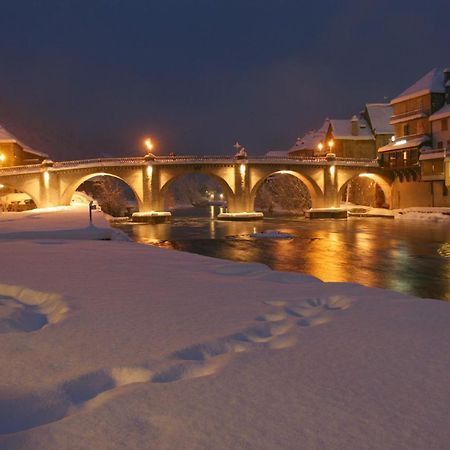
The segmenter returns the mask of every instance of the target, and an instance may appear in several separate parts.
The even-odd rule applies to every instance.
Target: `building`
[[[398,169],[405,168],[418,168],[422,150],[426,151],[432,147],[430,116],[443,107],[445,103],[446,89],[445,85],[449,78],[449,71],[435,68],[391,101],[394,110],[390,122],[394,127],[395,137],[392,142],[378,149],[383,167]]]
[[[350,158],[361,158],[376,159],[376,149],[375,138],[367,121],[362,117],[358,117],[355,115],[349,120],[330,120],[330,125],[326,134],[325,141],[323,147],[327,149],[327,152],[334,153],[337,157]]]
[[[450,139],[448,132],[448,109],[450,82],[450,70],[434,68],[390,102],[394,110],[390,122],[394,127],[395,135],[391,142],[378,149],[380,160],[382,166],[394,170],[396,177],[392,189],[392,199],[393,207],[421,206],[449,206],[448,190],[445,183],[444,168],[445,150],[449,143]]]
[[[377,159],[377,149],[389,142],[393,134],[393,128],[389,121],[392,114],[392,108],[389,104],[379,103],[365,104],[365,109],[358,116],[354,115],[352,119],[346,120],[326,119],[320,129],[310,131],[296,141],[295,145],[288,150],[289,157],[324,156],[328,153],[335,153],[337,157]]]
[[[303,136],[298,138],[294,145],[288,150],[289,157],[306,157],[319,156],[324,151],[320,152],[318,149],[319,144],[325,140],[327,131],[328,131],[330,120],[326,119],[321,127],[317,130],[313,130],[309,131]]]
[[[42,162],[44,159],[49,158],[47,154],[34,150],[20,141],[2,126],[0,124],[0,167],[5,167],[30,164],[34,164]]]
[[[377,150],[381,147],[388,144],[391,140],[392,136],[394,136],[394,129],[390,122],[391,117],[393,113],[393,109],[391,105],[387,103],[370,103],[365,106],[365,110],[361,113],[369,125],[375,138],[375,145]]]

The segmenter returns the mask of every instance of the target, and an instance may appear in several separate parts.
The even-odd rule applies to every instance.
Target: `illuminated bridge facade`
[[[135,194],[140,212],[163,211],[165,196],[170,185],[181,176],[192,173],[202,173],[210,176],[219,182],[223,189],[230,213],[252,212],[257,191],[264,181],[273,174],[287,173],[296,177],[305,184],[310,194],[313,207],[336,207],[348,182],[359,176],[369,177],[378,183],[384,193],[387,205],[391,203],[391,179],[388,173],[378,166],[377,161],[339,158],[303,158],[299,159],[287,158],[251,157],[244,159],[211,156],[203,157],[147,157],[95,159],[59,162],[45,161],[41,164],[4,168],[0,168],[0,184],[28,194],[34,201],[38,207],[68,205],[76,189],[85,181],[96,176],[107,175],[119,178],[129,186]]]

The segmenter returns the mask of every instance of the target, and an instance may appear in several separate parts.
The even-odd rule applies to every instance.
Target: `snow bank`
[[[22,212],[6,212],[0,213],[0,240],[7,239],[81,239],[102,240],[111,239],[113,235],[118,235],[110,227],[103,214],[99,211],[93,210],[92,215],[93,220],[91,225],[89,221],[89,206],[76,204],[69,206],[35,209]]]
[[[403,220],[424,220],[437,222],[448,221],[450,222],[450,208],[440,207],[412,207],[399,210],[395,210],[395,218]]]
[[[397,293],[346,283],[324,283],[314,277],[291,273],[274,272],[262,264],[236,263],[127,242],[79,240],[4,240],[0,242],[4,262],[0,276],[0,321],[9,319],[20,305],[40,308],[38,312],[51,317],[52,311],[61,308],[48,325],[29,330],[10,329],[0,335],[0,448],[5,449],[59,449],[102,448],[265,449],[330,448],[361,449],[444,449],[450,441],[448,406],[450,402],[450,305],[445,302],[412,298]],[[23,221],[40,222],[32,217]]]

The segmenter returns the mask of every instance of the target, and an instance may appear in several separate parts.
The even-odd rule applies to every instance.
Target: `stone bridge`
[[[16,189],[29,195],[39,207],[68,205],[76,189],[85,181],[96,176],[107,175],[119,178],[127,184],[135,194],[140,212],[155,211],[163,211],[166,192],[172,183],[183,174],[200,173],[211,176],[219,182],[223,189],[230,213],[249,212],[254,211],[254,202],[258,189],[269,176],[280,173],[287,173],[296,177],[305,184],[310,194],[313,207],[337,207],[347,183],[356,177],[363,176],[374,179],[384,192],[387,205],[391,203],[391,179],[388,173],[383,171],[374,160],[347,159],[330,157],[326,158],[307,157],[299,159],[288,158],[250,157],[246,159],[208,156],[204,157],[185,156],[169,157],[147,157],[111,158],[56,162],[45,160],[42,164],[4,168],[0,168],[0,184]]]

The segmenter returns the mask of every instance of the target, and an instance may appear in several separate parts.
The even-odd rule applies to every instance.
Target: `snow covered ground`
[[[0,280],[0,449],[431,449],[450,449],[450,382],[450,305],[441,301],[412,298],[397,293],[345,283],[326,283],[305,275],[275,272],[260,264],[236,263],[122,241],[104,241],[108,229],[100,214],[95,215],[94,227],[89,227],[86,209],[67,208],[58,211],[0,214],[0,244],[2,259]]]

